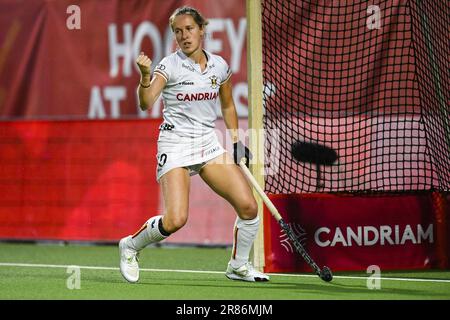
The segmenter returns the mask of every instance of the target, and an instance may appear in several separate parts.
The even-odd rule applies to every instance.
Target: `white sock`
[[[132,249],[139,251],[146,247],[147,245],[161,241],[168,237],[168,234],[163,234],[160,229],[159,223],[163,216],[159,215],[151,218],[133,235],[128,244]]]
[[[233,247],[232,256],[230,262],[231,266],[236,269],[243,265],[249,261],[249,256],[251,248],[256,237],[257,232],[259,227],[259,216],[251,220],[243,220],[238,217],[235,223],[234,230]]]

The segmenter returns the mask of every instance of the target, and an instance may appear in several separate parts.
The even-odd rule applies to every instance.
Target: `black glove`
[[[239,141],[235,143],[233,143],[234,159],[235,164],[239,165],[240,162],[242,158],[245,158],[245,164],[248,168],[249,166],[249,160],[253,157],[250,151],[247,147],[242,144],[243,143]]]

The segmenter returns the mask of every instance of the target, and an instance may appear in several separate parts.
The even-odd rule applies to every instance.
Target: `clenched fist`
[[[140,70],[142,76],[145,76],[150,75],[150,68],[152,61],[143,53],[145,52],[141,52],[139,56],[137,57],[136,62]]]

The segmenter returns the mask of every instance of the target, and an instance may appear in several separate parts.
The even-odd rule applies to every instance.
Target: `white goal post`
[[[252,150],[254,163],[250,165],[251,172],[260,186],[264,186],[264,144],[263,135],[257,133],[263,129],[263,91],[262,68],[262,35],[261,12],[261,0],[246,0],[246,6],[247,28],[247,66],[248,88],[248,109],[249,111],[248,126],[250,130],[250,150]],[[263,227],[264,223],[263,214],[263,202],[254,190],[255,198],[258,204],[258,213],[261,222],[259,230],[253,246],[252,255],[253,265],[258,270],[262,272],[265,264],[264,249],[264,240]]]

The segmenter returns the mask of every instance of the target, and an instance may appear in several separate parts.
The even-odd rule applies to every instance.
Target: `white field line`
[[[14,263],[4,263],[0,262],[0,267],[24,267],[47,268],[58,268],[79,267],[80,269],[95,270],[110,270],[119,271],[118,267],[85,266],[79,265],[65,265],[43,264]],[[375,280],[377,279],[389,281],[423,282],[450,283],[450,279],[432,279],[410,278],[382,277],[378,278],[371,276],[370,280]],[[190,270],[159,269],[140,268],[140,271],[149,272],[164,272],[187,273],[214,274],[224,274],[224,271],[212,271]],[[269,276],[294,277],[317,277],[316,275],[310,274],[292,274],[270,273]],[[369,277],[359,276],[333,276],[333,278],[340,279],[356,279],[367,280]]]

